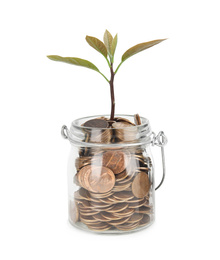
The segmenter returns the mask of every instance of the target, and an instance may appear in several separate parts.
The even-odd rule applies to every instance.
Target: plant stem
[[[115,108],[115,103],[114,88],[114,78],[115,74],[113,70],[113,64],[111,63],[110,71],[111,73],[111,77],[109,82],[110,86],[111,102],[111,113],[110,120],[114,120]]]

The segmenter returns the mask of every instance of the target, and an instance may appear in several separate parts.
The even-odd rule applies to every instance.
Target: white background
[[[220,199],[219,140],[219,82],[220,44],[219,27],[220,21],[218,1],[188,0],[128,1],[87,1],[64,0],[12,1],[1,1],[0,8],[1,40],[0,57],[1,68],[0,73],[1,89],[0,96],[1,130],[0,139],[1,163],[0,198],[1,202],[0,243],[0,255],[2,260],[15,259],[46,259],[202,259],[220,259],[219,244],[220,222],[219,203]],[[106,28],[114,35],[118,32],[118,46],[116,52],[115,64],[119,63],[122,54],[133,45],[150,40],[168,38],[168,40],[129,59],[122,65],[115,79],[116,113],[137,114],[148,118],[154,131],[164,130],[169,140],[166,150],[167,176],[164,184],[156,193],[156,222],[149,228],[133,234],[116,236],[96,235],[76,230],[67,223],[67,183],[66,168],[70,145],[60,137],[60,129],[63,124],[70,125],[72,120],[83,116],[110,113],[109,85],[97,72],[88,69],[50,61],[46,56],[52,54],[84,58],[90,60],[105,74],[109,76],[108,67],[102,56],[88,45],[85,40],[86,35],[94,36],[101,39]],[[153,150],[156,163],[156,180],[158,184],[161,177],[160,150],[156,146]]]

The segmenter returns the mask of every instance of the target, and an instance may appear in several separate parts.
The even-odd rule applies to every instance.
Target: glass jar
[[[167,140],[162,132],[157,136],[152,132],[149,122],[146,118],[140,117],[141,125],[135,125],[134,122],[134,116],[126,115],[115,115],[116,118],[133,123],[131,127],[109,128],[96,128],[84,126],[84,123],[95,118],[106,119],[107,115],[82,118],[78,119],[72,122],[70,129],[69,131],[66,126],[62,127],[62,136],[71,142],[71,150],[68,165],[68,192],[69,214],[69,222],[74,226],[84,230],[103,233],[118,233],[136,231],[148,227],[154,222],[155,216],[155,198],[154,167],[153,158],[151,152],[151,145],[156,144],[162,148],[162,158],[164,164],[164,156],[163,147]],[[164,176],[158,187],[163,183]]]

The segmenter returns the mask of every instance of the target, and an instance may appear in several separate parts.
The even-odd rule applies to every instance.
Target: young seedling
[[[114,120],[115,110],[115,106],[114,83],[114,79],[115,75],[122,64],[126,60],[130,57],[144,50],[154,46],[167,39],[160,39],[142,43],[136,45],[127,50],[122,56],[120,64],[119,64],[114,72],[113,68],[115,51],[117,44],[118,37],[116,33],[114,39],[107,29],[104,34],[103,42],[96,38],[90,36],[86,36],[87,43],[97,51],[103,55],[107,62],[110,69],[110,80],[102,73],[100,71],[94,64],[87,60],[82,59],[73,57],[63,57],[55,55],[51,55],[47,56],[51,60],[63,62],[68,63],[73,65],[82,66],[96,71],[101,74],[110,85],[111,101],[111,107],[110,120]]]

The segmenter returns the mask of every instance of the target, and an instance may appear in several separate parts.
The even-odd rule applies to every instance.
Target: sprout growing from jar
[[[98,72],[99,74],[103,76],[110,86],[111,102],[111,107],[110,120],[114,120],[115,110],[115,105],[114,84],[114,80],[115,76],[123,62],[132,56],[144,50],[154,46],[167,39],[160,39],[142,43],[136,45],[128,49],[122,56],[120,64],[119,64],[114,72],[113,67],[114,61],[114,57],[118,39],[117,34],[113,37],[108,30],[106,30],[103,38],[103,42],[96,38],[90,36],[86,36],[87,43],[97,51],[103,55],[107,62],[110,69],[110,80],[102,73],[100,71],[94,64],[87,60],[79,58],[73,57],[63,57],[55,55],[48,55],[47,57],[52,60],[57,61],[88,68]]]

